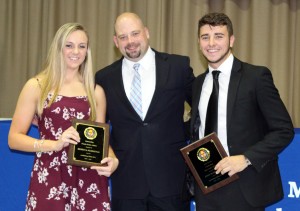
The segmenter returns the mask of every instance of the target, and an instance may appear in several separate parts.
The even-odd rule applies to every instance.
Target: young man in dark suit
[[[204,195],[196,185],[195,196],[197,210],[204,211],[216,210],[221,211],[262,211],[267,206],[281,199],[283,195],[281,179],[278,164],[278,154],[293,140],[294,130],[291,119],[284,105],[274,84],[270,70],[265,67],[252,65],[241,61],[234,57],[231,50],[234,43],[234,39],[232,24],[227,15],[220,13],[210,13],[201,18],[198,25],[198,41],[201,52],[208,62],[208,68],[205,73],[198,76],[193,85],[193,99],[191,119],[192,137],[193,142],[205,136],[205,127],[207,107],[212,89],[213,80],[212,71],[220,71],[218,80],[219,84],[218,110],[217,115],[218,119],[216,132],[224,148],[229,156],[224,158],[215,166],[216,174],[239,175],[239,179],[210,193]]]
[[[182,201],[181,195],[183,190],[186,165],[179,150],[186,145],[183,117],[185,101],[191,102],[191,91],[194,78],[188,57],[157,52],[149,47],[149,32],[137,15],[132,13],[123,13],[116,19],[114,43],[123,55],[121,59],[106,67],[96,73],[96,83],[102,86],[106,94],[108,118],[112,126],[111,137],[111,144],[119,160],[119,167],[112,177],[112,211],[129,211],[154,210],[177,211],[189,210],[189,203]],[[137,63],[139,68],[135,69]]]

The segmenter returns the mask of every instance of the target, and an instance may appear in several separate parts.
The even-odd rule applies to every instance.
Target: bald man
[[[185,101],[191,104],[191,90],[194,77],[189,58],[184,56],[169,54],[156,51],[149,46],[149,31],[140,18],[135,13],[123,13],[115,20],[115,34],[113,38],[115,45],[123,55],[120,59],[96,73],[96,83],[104,88],[107,99],[107,115],[112,127],[110,142],[120,162],[119,167],[112,176],[112,211],[138,211],[149,210],[180,211],[189,210],[189,202],[182,199],[186,166],[179,149],[186,146],[186,142],[183,118]],[[132,97],[138,99],[133,103]],[[137,90],[132,88],[134,83]]]

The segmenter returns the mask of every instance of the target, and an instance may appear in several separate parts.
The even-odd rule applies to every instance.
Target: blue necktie
[[[136,112],[137,112],[141,119],[143,119],[142,104],[142,100],[141,83],[141,77],[139,71],[138,72],[140,64],[138,63],[137,63],[133,65],[134,73],[133,81],[132,82],[130,95],[130,99],[129,99]]]
[[[211,134],[209,133],[216,132],[217,134],[218,126],[218,104],[219,90],[219,86],[218,77],[220,73],[220,71],[214,70],[213,72],[212,70],[213,80],[213,88],[208,104],[206,117],[205,130],[205,136]]]

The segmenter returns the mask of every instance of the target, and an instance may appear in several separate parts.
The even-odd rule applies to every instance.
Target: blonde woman
[[[79,134],[71,125],[71,120],[75,118],[101,122],[105,122],[106,108],[106,99],[103,89],[99,86],[94,84],[91,53],[89,45],[88,35],[83,26],[77,23],[67,23],[59,28],[50,47],[44,69],[35,77],[27,81],[19,97],[9,133],[9,148],[29,152],[36,152],[27,199],[26,210],[110,210],[110,202],[108,192],[108,183],[107,178],[116,170],[119,161],[110,147],[108,157],[103,159],[101,163],[107,163],[107,166],[86,168],[67,165],[67,153],[69,144],[75,144],[80,141]],[[36,117],[41,140],[26,135],[28,130],[34,117]]]

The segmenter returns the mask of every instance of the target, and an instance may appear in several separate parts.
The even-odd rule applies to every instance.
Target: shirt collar
[[[141,59],[137,62],[135,62],[131,61],[124,57],[123,62],[129,69],[133,69],[132,68],[135,63],[139,63],[142,68],[146,70],[150,68],[147,67],[150,66],[152,64],[153,64],[155,57],[155,52],[151,49],[150,45],[146,53],[142,59]]]
[[[234,58],[232,52],[228,57],[217,69],[218,70],[222,72],[222,74],[230,74],[233,64],[233,62]],[[213,70],[217,70],[215,69],[210,66],[209,67],[209,72],[210,74]]]

